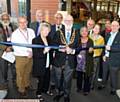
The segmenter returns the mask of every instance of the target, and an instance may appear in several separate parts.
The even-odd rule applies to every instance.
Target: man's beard
[[[5,22],[1,21],[3,22],[1,22],[4,27],[7,26],[9,26],[10,22],[9,21]]]

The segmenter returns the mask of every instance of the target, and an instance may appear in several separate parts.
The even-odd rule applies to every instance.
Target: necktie
[[[108,40],[107,45],[111,46],[114,40],[115,36],[115,33],[114,36],[112,32]],[[105,50],[105,54],[108,58],[109,56],[110,51],[109,53],[109,51]]]
[[[88,31],[88,34],[90,34],[90,31]]]
[[[60,29],[60,26],[58,26],[58,29]]]
[[[67,32],[66,40],[67,44],[69,44],[70,38],[70,32]]]
[[[38,37],[40,34],[40,22],[39,24],[37,34]]]
[[[35,33],[36,38],[39,34],[40,24],[41,23],[37,22],[37,26],[35,32]]]
[[[6,25],[5,29],[5,33],[7,37],[8,35],[8,27]]]
[[[6,26],[5,29],[5,34],[8,39],[10,36],[9,28]]]
[[[112,44],[112,38],[113,40],[112,36],[113,35],[111,35],[108,40],[107,45],[111,46]]]

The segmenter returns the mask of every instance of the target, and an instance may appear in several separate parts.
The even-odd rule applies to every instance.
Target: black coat
[[[53,60],[53,65],[57,67],[61,67],[61,66],[65,65],[66,59],[67,56],[68,58],[68,62],[71,68],[75,68],[76,66],[76,56],[74,55],[69,54],[69,55],[65,53],[61,52],[58,50],[56,50],[55,53],[55,58]],[[57,31],[54,37],[54,43],[56,46],[63,45],[65,45],[61,42],[60,35],[60,31]],[[78,47],[78,43],[79,35],[77,31],[75,31],[75,37],[74,42],[70,45],[69,46],[70,48],[74,48],[73,49]],[[64,38],[65,36],[65,30],[63,30]],[[71,35],[72,37],[73,30],[72,28]]]
[[[49,36],[49,37],[53,43],[54,46],[54,39],[57,33],[56,28],[56,24],[55,24],[51,26],[51,31],[48,36]],[[51,64],[53,64],[54,58],[53,53],[55,53],[53,48],[50,52],[50,56]],[[62,23],[62,27],[60,29],[64,32],[65,31],[65,27]]]
[[[85,55],[86,59],[85,57],[86,61],[85,67],[86,73],[87,76],[91,76],[93,73],[93,66],[94,68],[93,61],[93,52],[91,53],[90,54],[88,50],[90,47],[93,48],[93,42],[89,37],[86,48],[83,50],[86,50],[86,57]],[[80,52],[82,48],[81,38],[79,41],[79,47],[75,49],[76,54],[77,56]]]
[[[55,35],[57,30],[56,29],[56,24],[55,24],[51,26],[51,33],[50,31],[49,36],[52,40],[53,39]],[[62,27],[60,28],[63,32],[65,29],[65,27],[62,23]]]
[[[110,61],[109,59],[110,62],[110,64],[113,68],[114,67],[120,68],[120,32],[118,32],[112,44],[109,57]],[[110,35],[109,33],[106,40],[108,41],[108,40],[110,36]]]
[[[40,25],[39,26],[40,23],[36,21],[35,21],[31,23],[30,23],[29,27],[34,30],[35,34],[36,38],[37,37],[37,33]],[[44,21],[40,22],[42,23],[46,22]]]
[[[33,76],[36,77],[38,77],[44,75],[45,71],[46,65],[47,54],[44,54],[43,52],[44,48],[32,48],[33,54],[33,69],[32,73],[33,71]],[[32,40],[32,44],[35,44],[44,45],[44,44],[40,36],[37,37]],[[50,41],[47,37],[48,45]]]

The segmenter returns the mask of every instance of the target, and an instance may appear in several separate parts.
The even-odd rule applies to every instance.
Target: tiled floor
[[[73,84],[71,92],[71,102],[120,102],[120,100],[117,96],[113,96],[109,94],[109,90],[110,92],[109,88],[107,88],[103,90],[100,90],[102,91],[96,89],[92,91],[91,92],[88,96],[84,96],[83,93],[78,93],[76,92],[75,83],[75,78],[73,81]],[[9,87],[8,94],[6,98],[7,99],[19,99],[23,98],[28,99],[33,99],[37,98],[35,96],[35,91],[37,90],[33,89],[35,90],[29,90],[28,93],[27,97],[22,97],[18,94],[17,89],[15,85],[15,83],[14,85],[10,79],[9,83]],[[53,95],[52,97],[45,94],[43,94],[44,97],[46,101],[44,102],[53,102]],[[36,87],[36,83],[34,79],[33,81],[35,82],[33,82],[34,88]],[[63,97],[60,101],[60,102],[64,102],[63,99]]]

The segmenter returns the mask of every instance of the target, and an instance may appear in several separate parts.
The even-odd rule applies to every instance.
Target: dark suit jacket
[[[38,26],[39,28],[39,22],[35,21],[35,22],[30,23],[29,27],[33,29],[35,33],[35,36],[37,36]]]
[[[56,25],[54,24],[55,25],[51,25],[51,32],[49,33],[49,37],[52,41],[53,42],[55,34],[56,34]],[[50,59],[51,57],[50,61],[51,59],[51,64],[53,64],[53,59],[54,61],[53,54],[54,53],[55,53],[53,48],[50,52]],[[65,30],[65,26],[62,24],[61,30],[64,32]],[[54,45],[54,44],[53,43],[53,45]]]
[[[44,48],[32,48],[33,54],[33,76],[38,77],[44,75],[45,70],[46,66],[46,62],[47,54],[44,54],[43,52]],[[32,40],[32,44],[35,44],[44,45],[44,44],[40,36],[38,36]],[[47,37],[48,43],[48,45],[50,41]]]
[[[35,35],[37,38],[37,34],[39,26],[39,22],[35,21],[31,23],[30,23],[29,27],[33,29],[35,33]],[[43,21],[41,22],[46,22],[44,21]]]
[[[69,55],[65,53],[61,52],[58,50],[56,50],[55,54],[55,58],[53,60],[53,65],[57,67],[61,67],[61,66],[65,65],[66,59],[67,56],[68,58],[68,62],[71,68],[75,68],[76,66],[76,59],[75,55],[73,55],[69,54]],[[60,35],[60,31],[57,31],[54,37],[54,45],[58,46],[61,45],[65,45],[61,42]],[[78,47],[78,43],[79,35],[77,31],[75,31],[75,37],[74,42],[68,47],[73,48],[77,48]],[[65,30],[63,30],[64,38],[65,36]],[[71,36],[73,32],[73,28],[72,31]]]
[[[7,40],[7,39],[4,33],[3,32],[2,28],[0,28],[0,42],[8,41]],[[0,57],[1,57],[4,51],[7,47],[6,45],[0,45]]]
[[[110,64],[113,68],[114,67],[120,68],[120,32],[118,32],[113,42],[111,47],[109,59],[110,59]],[[108,34],[107,38],[107,42],[110,36],[110,34]]]
[[[51,26],[51,33],[50,31],[49,36],[52,40],[53,39],[56,32],[56,24],[52,25]],[[65,30],[65,26],[62,24],[61,30],[64,31]]]

